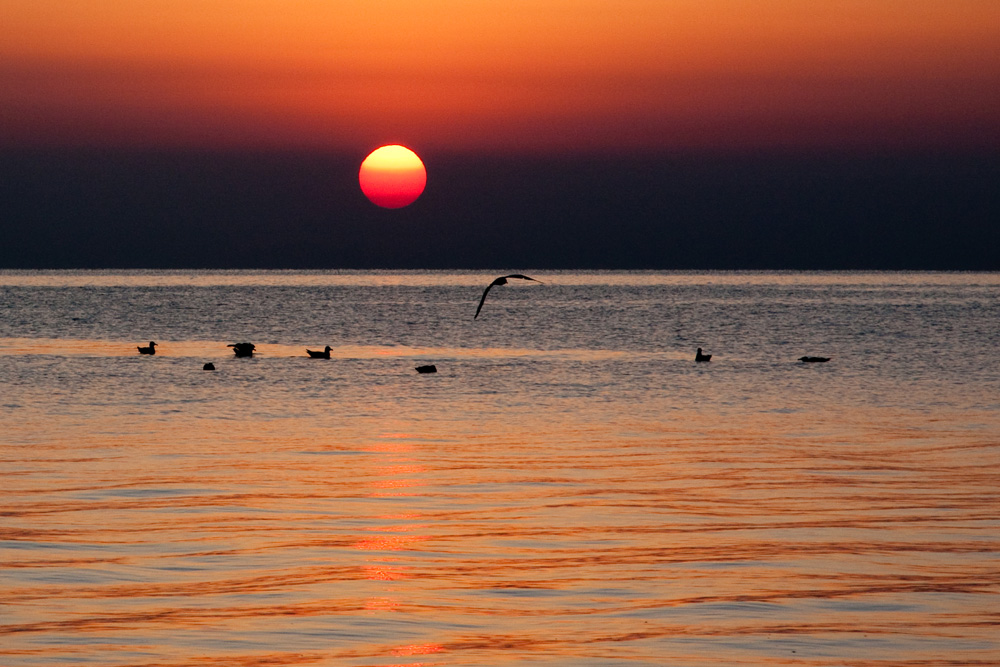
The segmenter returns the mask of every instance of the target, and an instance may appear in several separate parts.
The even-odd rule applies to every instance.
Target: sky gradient
[[[237,0],[95,0],[5,0],[0,6],[0,146],[99,146],[366,150],[391,142],[439,151],[587,152],[651,152],[682,149],[998,149],[1000,143],[1000,4],[994,0],[766,0],[344,0]]]
[[[0,5],[0,268],[502,268],[530,274],[532,269],[1000,269],[1000,3],[996,0],[438,0],[1,0]],[[426,190],[404,209],[380,209],[359,188],[359,166],[368,153],[390,143],[412,148],[426,164]]]

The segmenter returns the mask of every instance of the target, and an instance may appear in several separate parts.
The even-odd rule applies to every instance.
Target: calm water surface
[[[493,289],[478,320],[471,319],[482,289],[497,273],[0,272],[0,664],[11,667],[63,664],[112,666],[250,665],[1000,665],[1000,274],[529,273],[545,284],[519,283]],[[254,359],[236,359],[225,345],[245,340],[258,345]],[[332,360],[309,360],[304,349],[332,346]],[[158,341],[156,357],[138,356],[135,346]],[[827,364],[798,364],[802,355],[832,356]],[[707,365],[692,362],[696,346],[715,356]],[[438,365],[435,376],[414,373],[424,362]]]

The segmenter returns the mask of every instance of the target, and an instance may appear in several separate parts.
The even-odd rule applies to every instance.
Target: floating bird
[[[423,374],[430,373],[437,373],[436,365],[423,365],[415,367],[415,370],[419,373]]]
[[[332,349],[330,346],[326,346],[324,350],[320,351],[306,350],[310,358],[319,359],[330,359],[330,353]]]
[[[157,343],[151,340],[148,347],[137,346],[138,354],[149,355],[155,355],[155,348]]]
[[[205,363],[203,367],[203,370],[208,371],[212,371],[216,370],[215,367],[213,363],[209,362],[210,363]]]
[[[511,274],[504,276],[498,277],[485,288],[475,314],[474,319],[478,318],[478,315],[485,301],[487,295],[493,286],[507,285],[508,279],[512,278],[537,282],[542,282],[521,274]]]
[[[236,357],[252,357],[255,349],[255,345],[251,343],[238,343],[226,345],[232,348]]]
[[[703,354],[701,347],[697,348],[695,360],[697,362],[707,362],[711,360],[712,356],[711,354]]]
[[[804,356],[799,358],[799,362],[810,363],[821,363],[829,361],[830,359],[829,357],[809,356]]]

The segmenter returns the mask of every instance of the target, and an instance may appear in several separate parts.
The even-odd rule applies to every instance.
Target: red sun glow
[[[399,145],[388,145],[377,149],[368,155],[361,165],[359,175],[359,180],[362,191],[369,200],[380,207],[393,209],[407,206],[417,199],[423,192],[426,184],[426,170],[420,158],[411,150]]]

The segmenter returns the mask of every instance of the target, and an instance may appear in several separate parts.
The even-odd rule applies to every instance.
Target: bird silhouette
[[[310,358],[319,359],[330,359],[330,353],[332,348],[327,345],[323,351],[306,350]]]
[[[826,362],[831,359],[827,357],[811,356],[804,356],[799,358],[799,361],[805,363],[822,363]]]
[[[436,373],[437,371],[436,366],[432,364],[430,365],[424,365],[415,367],[415,369],[419,374]]]
[[[541,283],[542,282],[522,274],[512,274],[499,277],[494,280],[485,288],[475,314],[474,319],[478,318],[480,312],[487,296],[492,287],[507,284],[508,280],[512,278],[516,279],[527,280]]]
[[[148,347],[137,346],[138,354],[149,355],[155,355],[155,348],[157,343],[151,340]]]
[[[251,343],[238,343],[226,345],[232,348],[236,357],[252,357],[255,349],[255,345]]]
[[[695,360],[697,362],[707,362],[711,360],[712,356],[711,354],[703,354],[702,348],[697,348]]]

